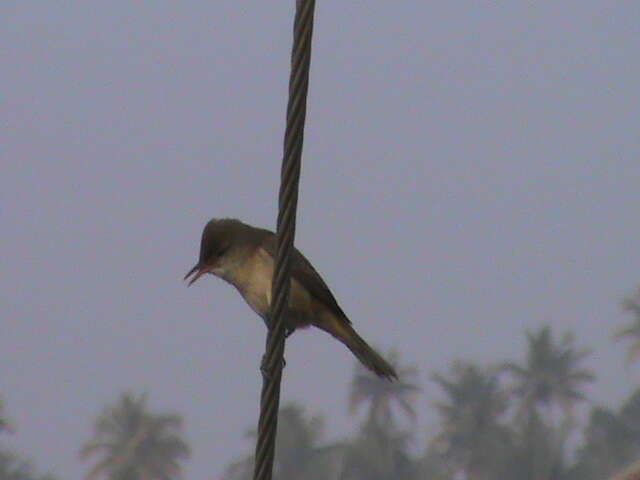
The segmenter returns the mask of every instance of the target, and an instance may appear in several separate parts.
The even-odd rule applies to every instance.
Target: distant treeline
[[[438,389],[430,389],[430,398],[426,400],[417,381],[418,367],[403,364],[397,352],[391,352],[389,359],[399,373],[399,381],[380,380],[357,364],[349,388],[348,410],[354,415],[360,412],[361,423],[356,434],[343,440],[328,442],[322,439],[322,416],[308,416],[302,405],[288,404],[281,408],[276,453],[275,480],[451,480],[463,478],[470,480],[604,480],[640,458],[640,388],[615,409],[592,405],[587,419],[576,419],[576,406],[586,401],[585,388],[597,379],[584,365],[592,350],[577,345],[570,331],[559,336],[548,324],[536,329],[526,331],[526,349],[521,359],[485,366],[463,359],[454,360],[447,371],[431,374],[430,380]],[[93,436],[80,449],[80,458],[92,462],[86,479],[131,480],[173,480],[179,478],[182,464],[189,456],[189,446],[182,436],[182,417],[175,413],[156,413],[149,411],[145,396],[125,393],[112,405],[107,406],[95,420]],[[631,321],[613,334],[613,340],[627,340],[627,361],[632,362],[640,357],[640,295],[640,291],[624,300],[623,307]],[[0,480],[54,480],[53,476],[36,474],[30,464],[15,454],[0,448]],[[416,454],[415,441],[417,434],[415,403],[427,401],[440,418],[437,427],[426,433],[429,439],[422,452]],[[253,454],[247,453],[228,466],[222,480],[252,480]],[[0,433],[10,433],[13,427],[0,402]]]

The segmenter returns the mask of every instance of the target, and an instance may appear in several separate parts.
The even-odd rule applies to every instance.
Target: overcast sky
[[[397,347],[405,361],[419,365],[424,393],[417,401],[424,430],[437,421],[429,405],[439,394],[427,376],[459,356],[483,362],[523,358],[524,329],[550,322],[556,331],[574,330],[578,344],[595,349],[587,364],[599,374],[590,399],[615,408],[640,381],[640,367],[623,368],[624,347],[610,341],[611,330],[628,320],[620,310],[620,300],[639,284],[640,132],[639,1],[390,2],[357,0],[346,2],[318,2],[296,243],[320,270],[363,337],[384,351]],[[202,225],[212,216],[236,216],[263,227],[275,225],[294,2],[188,1],[3,1],[0,10],[1,80],[0,181],[0,392],[18,432],[3,440],[65,479],[79,479],[89,466],[77,460],[78,447],[90,437],[93,417],[124,390],[148,391],[152,408],[182,412],[193,451],[185,478],[203,480],[218,478],[226,463],[252,447],[243,434],[256,423],[261,380],[258,367],[264,346],[264,326],[231,287],[210,276],[188,289],[180,279],[195,262]],[[322,332],[304,331],[287,341],[283,401],[298,400],[327,417],[329,438],[353,433],[358,423],[346,413],[346,398],[354,361],[346,349]]]

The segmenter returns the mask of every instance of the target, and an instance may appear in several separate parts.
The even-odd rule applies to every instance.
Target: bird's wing
[[[294,248],[291,265],[291,276],[303,286],[315,298],[336,314],[337,317],[350,324],[351,322],[338,304],[335,298],[327,285],[309,261],[301,252]],[[277,247],[277,240],[275,234],[271,233],[262,244],[263,249],[275,259]]]

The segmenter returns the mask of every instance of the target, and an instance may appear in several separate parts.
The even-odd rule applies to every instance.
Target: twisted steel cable
[[[306,110],[315,0],[297,0],[296,7],[287,111],[283,161],[281,171],[281,184],[279,194],[279,211],[277,223],[277,249],[276,262],[272,287],[272,299],[269,326],[266,343],[266,352],[262,362],[263,384],[261,395],[261,407],[255,456],[254,480],[271,480],[272,476],[279,405],[285,337],[285,329],[283,313],[288,302],[290,286],[290,260],[295,236],[297,203]]]

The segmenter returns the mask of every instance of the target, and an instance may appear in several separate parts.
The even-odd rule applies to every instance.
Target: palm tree
[[[622,406],[617,416],[608,415],[603,422],[607,428],[606,435],[595,439],[606,445],[598,445],[599,450],[592,449],[585,452],[585,456],[591,454],[596,459],[600,459],[605,466],[612,467],[611,471],[623,470],[611,478],[611,480],[636,479],[640,474],[640,462],[637,458],[640,454],[640,389],[637,389]]]
[[[442,430],[435,440],[443,454],[458,470],[465,472],[467,480],[497,478],[501,467],[497,461],[502,458],[509,441],[509,431],[501,422],[501,418],[508,408],[508,397],[499,384],[497,372],[480,368],[468,362],[457,361],[452,364],[450,375],[433,374],[432,379],[441,387],[447,398],[434,404],[441,418]]]
[[[355,440],[346,446],[339,478],[343,480],[410,480],[414,478],[416,468],[408,453],[408,448],[411,437],[411,433],[388,428],[373,421],[367,421],[362,427],[360,434]]]
[[[335,478],[332,472],[338,470],[342,455],[342,445],[338,444],[323,446],[318,446],[322,435],[323,418],[316,416],[306,419],[303,408],[295,404],[287,404],[280,409],[278,420],[278,433],[276,439],[276,444],[274,468],[274,480],[295,480],[304,478],[309,480]],[[250,454],[231,464],[223,477],[226,480],[249,480],[253,479],[254,455]],[[247,436],[253,440],[258,433],[253,429],[248,432]]]
[[[43,475],[35,472],[31,463],[23,459],[15,453],[2,450],[0,453],[0,479],[5,480],[56,480],[51,474],[45,474]]]
[[[518,448],[522,453],[522,460],[518,463],[527,470],[526,475],[529,479],[550,478],[555,473],[558,477],[564,470],[564,451],[566,440],[574,425],[573,416],[573,408],[577,402],[586,399],[583,390],[584,386],[595,379],[591,371],[580,365],[590,353],[590,349],[575,349],[573,336],[567,332],[556,342],[549,326],[543,326],[537,332],[527,331],[527,351],[525,364],[509,363],[501,364],[501,370],[510,373],[514,382],[512,392],[520,403],[516,417],[521,437]],[[554,421],[553,414],[557,406],[564,416],[558,421]],[[547,415],[542,415],[542,407]]]
[[[0,480],[55,480],[51,474],[39,474],[35,472],[31,463],[12,451],[6,450],[4,448],[0,450]],[[4,412],[4,403],[0,398],[0,433],[13,433],[13,428]]]
[[[573,336],[568,332],[563,335],[559,342],[555,341],[550,327],[546,325],[535,332],[527,330],[527,355],[524,365],[511,362],[503,363],[500,369],[511,374],[515,383],[512,392],[520,400],[521,412],[528,416],[532,411],[542,407],[552,408],[556,405],[560,407],[569,420],[575,403],[585,399],[583,391],[584,385],[591,382],[596,378],[591,371],[580,366],[584,359],[592,353],[589,349],[575,349]]]
[[[4,412],[4,403],[0,398],[0,433],[4,432],[11,433],[11,427],[9,421],[5,415]]]
[[[414,462],[413,467],[413,474],[411,477],[412,480],[422,480],[426,479],[433,480],[453,480],[456,473],[443,454],[441,445],[436,441],[429,443],[423,455]]]
[[[97,418],[94,428],[94,437],[81,448],[80,455],[82,459],[99,455],[99,460],[87,475],[85,480],[92,480],[102,477],[112,480],[172,480],[179,477],[181,460],[189,457],[189,447],[179,432],[182,425],[182,418],[176,414],[157,414],[149,412],[146,403],[146,395],[136,396],[125,392],[115,406],[106,407]]]
[[[356,364],[354,376],[351,382],[349,401],[349,412],[354,415],[362,404],[368,404],[368,422],[374,422],[385,428],[391,428],[393,423],[392,410],[394,404],[405,413],[410,420],[415,420],[416,416],[413,404],[415,396],[421,389],[414,383],[417,376],[417,368],[412,365],[408,366],[400,365],[397,352],[391,352],[388,359],[398,373],[398,380],[390,382],[374,375],[359,363]]]
[[[640,449],[640,435],[632,430],[622,417],[606,409],[597,407],[592,410],[588,427],[585,432],[585,438],[583,446],[578,450],[576,466],[574,468],[574,477],[587,480],[594,479],[604,479],[628,464],[636,458]]]
[[[620,409],[619,416],[623,422],[634,434],[640,446],[640,389],[636,389],[626,401]]]
[[[394,406],[403,412],[411,421],[411,426],[415,425],[416,414],[414,406],[415,396],[421,390],[415,383],[417,369],[414,365],[407,366],[399,364],[399,355],[393,351],[389,354],[389,361],[398,373],[398,380],[391,382],[381,379],[362,367],[358,362],[355,367],[355,371],[351,383],[349,399],[349,412],[354,415],[362,404],[368,404],[368,414],[358,437],[346,447],[341,479],[363,479],[396,480],[409,479],[415,469],[406,450],[411,439],[411,434],[396,428],[393,419]]]
[[[592,410],[588,427],[586,428],[584,442],[577,454],[577,461],[573,471],[573,478],[583,480],[598,480],[607,478],[615,472],[619,471],[638,458],[640,454],[640,389],[637,389],[616,413],[604,408],[598,407]],[[639,465],[635,464],[636,471]]]
[[[319,442],[322,436],[323,420],[320,416],[314,416],[309,419],[305,418],[304,409],[296,404],[289,404],[279,411],[278,434],[276,442],[276,457],[275,472],[278,479],[282,480],[311,479],[316,478],[320,479],[328,477],[333,453],[338,450],[336,444],[323,447],[319,446]]]
[[[622,303],[622,309],[632,315],[630,323],[616,331],[613,336],[614,340],[630,340],[631,344],[627,348],[627,356],[626,360],[628,364],[638,359],[640,355],[640,287],[634,294],[625,298]]]

